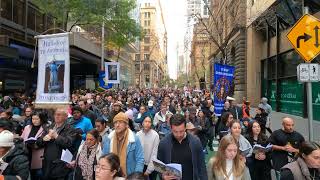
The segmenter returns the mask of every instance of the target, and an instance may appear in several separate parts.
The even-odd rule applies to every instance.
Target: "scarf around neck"
[[[82,175],[86,180],[90,180],[93,179],[93,167],[97,152],[96,149],[97,151],[98,144],[97,144],[92,147],[88,147],[85,142],[83,146],[83,147],[79,155],[78,164],[79,162],[79,167],[80,167],[82,171]]]
[[[126,169],[127,147],[128,143],[129,131],[127,128],[125,132],[124,131],[124,136],[122,141],[120,142],[116,133],[115,134],[113,138],[112,147],[112,153],[114,153],[119,156],[120,162],[120,166],[122,169],[125,175],[126,175]]]

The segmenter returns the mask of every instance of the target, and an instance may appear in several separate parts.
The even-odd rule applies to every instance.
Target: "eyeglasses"
[[[109,168],[104,167],[99,165],[95,165],[94,167],[94,171],[102,170],[105,171],[111,170],[110,171],[112,170]]]

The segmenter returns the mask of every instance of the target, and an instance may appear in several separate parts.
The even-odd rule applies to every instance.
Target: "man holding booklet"
[[[176,177],[175,173],[171,173],[168,170],[161,174],[164,180],[176,179],[180,179],[189,180],[208,180],[207,174],[204,157],[202,152],[202,147],[201,143],[199,139],[187,133],[186,132],[186,122],[185,117],[179,114],[174,114],[170,119],[170,124],[172,132],[162,139],[160,142],[158,150],[158,160],[159,160],[166,164],[174,164],[177,168],[179,163],[182,168],[182,177]]]

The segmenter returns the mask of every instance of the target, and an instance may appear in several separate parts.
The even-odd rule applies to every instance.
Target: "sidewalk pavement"
[[[282,128],[282,118],[285,117],[289,117],[294,119],[295,123],[295,130],[303,135],[306,140],[309,140],[308,120],[308,119],[297,116],[292,115],[274,111],[272,111],[271,118],[271,128],[273,131],[278,129]],[[320,121],[313,121],[313,127],[314,141],[320,142]],[[250,114],[251,115],[254,117],[255,113],[255,108],[252,108]]]

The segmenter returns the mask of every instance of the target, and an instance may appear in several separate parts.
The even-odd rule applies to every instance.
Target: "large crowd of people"
[[[320,145],[316,142],[305,141],[304,137],[298,132],[294,130],[294,119],[287,117],[282,118],[282,128],[272,131],[271,126],[271,121],[281,121],[271,117],[272,109],[266,98],[262,98],[254,116],[250,111],[250,102],[243,98],[243,103],[238,105],[236,100],[228,95],[220,116],[215,116],[213,98],[208,91],[200,91],[185,87],[183,90],[177,89],[113,89],[103,92],[84,90],[77,90],[73,91],[70,104],[56,109],[37,109],[33,103],[34,97],[19,92],[3,97],[0,101],[0,180],[74,180],[104,180],[141,179],[154,180],[158,179],[169,180],[173,179],[194,180],[271,180],[274,175],[277,180],[320,180]],[[170,164],[174,163],[182,166],[181,177],[166,168],[160,173],[155,165],[155,161]],[[213,153],[213,141],[219,141],[218,150]],[[207,156],[214,153],[212,157]]]

